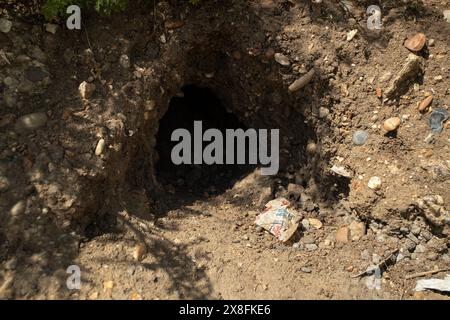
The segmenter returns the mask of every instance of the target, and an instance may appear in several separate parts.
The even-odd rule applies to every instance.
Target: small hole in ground
[[[188,192],[196,195],[219,194],[232,187],[235,182],[254,169],[253,165],[201,164],[187,164],[175,165],[171,158],[172,149],[180,142],[170,140],[174,130],[183,128],[188,130],[191,135],[191,154],[194,155],[194,121],[202,121],[202,133],[211,128],[219,129],[225,138],[225,129],[240,129],[246,130],[245,126],[240,122],[236,115],[229,113],[210,89],[190,85],[182,88],[185,97],[172,97],[168,110],[160,122],[156,149],[159,156],[159,160],[156,165],[156,175],[159,182],[166,187],[172,188],[177,192]],[[203,142],[203,148],[210,143]],[[222,157],[226,159],[226,149]]]

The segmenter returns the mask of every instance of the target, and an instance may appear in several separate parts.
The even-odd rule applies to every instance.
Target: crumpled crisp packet
[[[290,202],[284,198],[277,198],[277,199],[270,201],[266,204],[263,212],[258,215],[255,222],[258,226],[263,228],[268,231],[280,241],[285,242],[289,240],[298,228],[301,218],[301,214],[292,209],[288,209]]]

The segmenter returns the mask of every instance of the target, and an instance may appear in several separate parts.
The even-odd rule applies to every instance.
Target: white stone
[[[443,12],[444,18],[449,24],[450,22],[450,10],[444,10]]]
[[[105,141],[104,139],[100,139],[97,144],[95,151],[95,155],[99,156],[103,153],[105,146]]]
[[[347,33],[347,41],[351,41],[354,38],[358,31],[359,30],[355,29]]]
[[[373,190],[377,190],[381,188],[382,183],[380,178],[375,176],[370,178],[368,183],[368,187]]]

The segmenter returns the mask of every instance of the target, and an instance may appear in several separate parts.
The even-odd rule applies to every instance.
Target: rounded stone
[[[25,212],[26,206],[24,201],[19,201],[11,208],[10,212],[11,216],[15,217],[21,215]]]
[[[386,120],[383,125],[383,129],[388,132],[391,132],[397,130],[401,123],[401,119],[397,117],[393,117]]]
[[[368,187],[373,190],[377,190],[381,188],[382,183],[380,178],[375,176],[370,178],[368,183]]]
[[[0,31],[3,33],[9,33],[11,30],[13,24],[12,23],[12,22],[6,19],[2,18],[0,18]]]

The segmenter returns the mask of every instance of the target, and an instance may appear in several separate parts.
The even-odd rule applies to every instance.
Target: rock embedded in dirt
[[[397,117],[393,117],[388,119],[383,123],[383,129],[388,132],[396,131],[399,127],[401,123],[401,119]]]
[[[418,110],[421,112],[422,112],[426,111],[431,104],[433,100],[433,96],[431,95],[427,97],[419,104]]]
[[[317,245],[313,243],[314,244],[307,244],[305,245],[305,249],[309,251],[314,251],[318,249],[318,246]]]
[[[7,178],[7,177],[0,175],[0,193],[2,192],[6,192],[9,188],[10,187],[10,183],[8,179]]]
[[[348,227],[345,226],[340,228],[336,231],[335,238],[335,240],[338,242],[345,243],[349,242],[350,238],[350,231]]]
[[[356,29],[349,31],[346,36],[346,40],[349,41],[353,40],[353,39],[356,35],[358,31],[359,30]]]
[[[309,219],[306,219],[306,218],[302,220],[301,223],[304,230],[308,231],[310,228],[310,224]]]
[[[426,43],[426,36],[422,33],[418,33],[412,37],[409,38],[405,41],[404,46],[409,50],[413,52],[419,52],[422,50]]]
[[[53,34],[56,34],[58,27],[58,25],[54,24],[46,24],[45,27],[46,32]]]
[[[0,18],[0,32],[5,33],[9,33],[12,27],[13,23],[9,20],[2,18]]]
[[[303,273],[311,273],[312,272],[310,268],[306,267],[302,267],[301,270]]]
[[[368,187],[373,190],[379,190],[381,187],[382,183],[380,178],[376,176],[370,178],[368,183]]]
[[[120,56],[119,62],[122,67],[122,68],[127,69],[129,69],[131,66],[130,60],[128,56],[124,54]]]
[[[317,153],[318,147],[317,149],[317,144],[313,142],[308,142],[307,147],[306,145],[306,150],[308,154],[313,155]]]
[[[424,245],[420,244],[418,245],[417,245],[414,251],[414,253],[417,253],[415,254],[420,253],[418,254],[424,253],[428,250],[427,249]]]
[[[415,250],[416,246],[416,243],[413,241],[409,239],[406,239],[405,244],[404,243],[403,248],[407,251],[411,252],[411,253]]]
[[[133,252],[133,256],[134,260],[140,262],[144,257],[147,251],[146,245],[144,244],[140,244],[136,245]]]
[[[331,171],[339,175],[347,178],[351,178],[353,176],[352,173],[345,169],[345,167],[333,165],[333,168],[332,166]]]
[[[304,87],[311,82],[315,74],[315,70],[313,69],[312,68],[309,72],[293,82],[289,87],[288,90],[292,93],[300,90]]]
[[[322,222],[320,220],[313,218],[309,218],[308,221],[310,226],[311,226],[315,229],[317,230],[322,228],[323,226]]]
[[[424,71],[424,61],[421,57],[411,53],[408,57],[404,65],[395,78],[391,80],[390,84],[384,92],[386,98],[391,99],[396,97],[403,92],[407,90],[409,85],[415,81]]]
[[[353,135],[352,140],[354,144],[360,146],[365,144],[369,136],[369,134],[367,131],[363,130],[357,130]]]
[[[21,215],[25,212],[26,206],[25,201],[22,200],[18,202],[10,209],[10,213],[12,217],[17,217]]]
[[[284,66],[289,66],[291,65],[290,61],[288,57],[280,53],[275,53],[274,56],[275,61],[281,65]]]
[[[329,109],[324,107],[320,107],[319,110],[319,114],[318,114],[320,119],[325,119],[329,116],[330,112],[330,110]]]
[[[353,221],[349,226],[351,240],[356,241],[360,240],[366,233],[366,227],[364,223],[362,222]]]
[[[446,22],[450,23],[450,10],[444,10],[443,13],[444,19]]]
[[[417,206],[422,212],[426,219],[432,224],[436,226],[441,227],[446,223],[445,220],[448,216],[448,211],[445,209],[443,197],[439,195],[427,195],[417,201]],[[430,233],[423,229],[420,235],[428,240],[429,240],[433,237],[427,237],[426,233]]]
[[[42,112],[35,112],[37,113],[32,113],[21,117],[17,120],[15,126],[15,130],[20,133],[27,131],[31,131],[36,130],[46,125],[48,118],[46,114]]]
[[[95,155],[98,156],[102,155],[104,151],[105,147],[106,144],[104,139],[100,139],[97,144],[95,151]]]
[[[93,94],[94,93],[96,88],[95,84],[89,83],[85,81],[83,81],[79,86],[79,92],[82,99],[85,100],[89,99]]]

